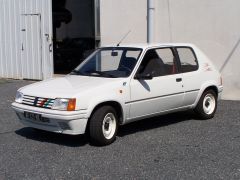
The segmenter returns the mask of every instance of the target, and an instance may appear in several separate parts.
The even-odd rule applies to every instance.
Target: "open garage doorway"
[[[99,25],[100,21],[99,14],[99,0],[52,0],[53,16],[53,35],[54,69],[54,74],[68,74],[77,66],[83,61],[87,54],[93,51],[99,45],[100,41],[100,30]]]

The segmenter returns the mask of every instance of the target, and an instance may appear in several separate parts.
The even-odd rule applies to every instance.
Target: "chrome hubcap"
[[[116,129],[116,119],[113,113],[108,113],[104,118],[103,122],[102,127],[103,134],[106,139],[110,139],[114,136]]]
[[[203,104],[203,109],[205,113],[209,115],[213,113],[215,109],[216,103],[214,96],[212,94],[208,94],[204,97]]]

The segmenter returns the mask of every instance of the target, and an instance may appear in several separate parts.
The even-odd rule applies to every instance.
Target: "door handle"
[[[176,82],[181,82],[182,80],[182,78],[178,78],[177,77]]]

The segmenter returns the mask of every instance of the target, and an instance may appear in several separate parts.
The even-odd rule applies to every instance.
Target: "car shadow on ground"
[[[56,133],[49,132],[28,127],[26,127],[15,131],[15,133],[19,135],[28,139],[29,139],[42,142],[46,142],[60,145],[72,147],[76,147],[83,146],[89,143],[88,137],[84,135],[74,135],[74,136]]]
[[[122,126],[119,128],[118,137],[122,137],[128,135],[134,134],[140,132],[155,129],[174,124],[178,123],[183,121],[194,120],[195,116],[192,112],[179,112],[172,114],[159,116],[152,118],[150,118],[135,122]],[[48,132],[46,131],[38,130],[28,127],[26,127],[15,131],[15,133],[19,135],[28,139],[29,139],[42,142],[46,142],[60,145],[72,147],[76,147],[83,146],[90,143],[91,146],[91,144],[89,138],[87,135],[73,135],[75,136],[62,134]]]
[[[191,111],[187,111],[185,112],[179,112],[171,114],[163,115],[150,118],[148,118],[121,126],[119,129],[118,136],[122,137],[128,135],[144,131],[155,129],[167,126],[185,121],[192,120],[198,120],[194,113]]]

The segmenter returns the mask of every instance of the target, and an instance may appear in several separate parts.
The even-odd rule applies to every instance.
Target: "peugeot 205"
[[[136,45],[126,45],[103,47],[98,49],[87,58],[75,69],[69,74],[64,77],[55,78],[32,84],[19,89],[16,95],[15,101],[12,106],[21,122],[27,126],[42,130],[73,135],[88,133],[92,142],[99,145],[106,145],[112,143],[116,138],[117,131],[119,126],[128,123],[146,118],[163,114],[192,109],[202,119],[208,119],[213,118],[216,111],[218,98],[219,100],[223,89],[221,76],[212,63],[195,45],[187,44],[152,44]]]

